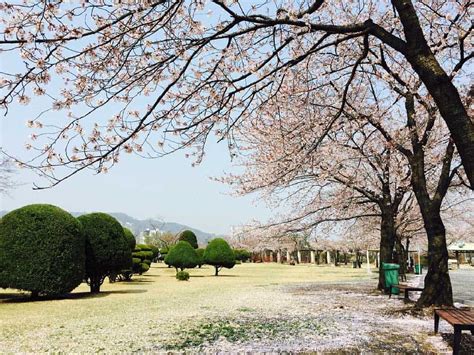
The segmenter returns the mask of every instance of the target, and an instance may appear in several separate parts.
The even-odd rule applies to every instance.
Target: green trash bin
[[[422,265],[420,264],[415,264],[415,274],[419,275],[422,274]]]
[[[389,289],[391,285],[398,285],[398,280],[399,270],[400,266],[397,264],[387,263],[383,263],[382,266],[383,271],[384,269],[385,285],[386,289]],[[399,293],[399,289],[394,287],[392,289],[392,294],[394,294],[398,295]]]

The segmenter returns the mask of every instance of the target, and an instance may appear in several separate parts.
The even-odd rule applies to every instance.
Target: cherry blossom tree
[[[374,120],[372,114],[364,116],[368,121],[381,132],[389,144],[393,145],[399,152],[405,156],[411,171],[410,179],[412,188],[418,203],[428,239],[428,257],[429,265],[428,272],[425,278],[425,287],[420,298],[417,303],[418,306],[437,305],[452,305],[453,301],[451,285],[448,270],[448,255],[446,239],[446,232],[441,213],[443,201],[447,194],[450,186],[460,186],[464,185],[461,169],[461,165],[456,159],[454,142],[440,119],[438,109],[433,105],[430,97],[422,93],[414,79],[405,78],[392,70],[387,64],[382,62],[381,67],[398,82],[393,87],[392,93],[397,94],[397,98],[404,102],[404,111],[405,120],[397,123],[392,121],[388,124],[380,120]],[[383,106],[380,100],[376,105]]]
[[[249,146],[242,149],[252,151],[244,156],[251,161],[247,174],[240,180],[236,177],[229,178],[228,182],[242,184],[244,193],[264,188],[271,194],[278,193],[279,188],[290,189],[290,195],[303,212],[301,218],[306,218],[311,212],[306,214],[303,208],[305,200],[297,193],[310,191],[323,201],[330,201],[330,207],[313,202],[308,204],[320,218],[324,210],[336,206],[339,213],[345,209],[322,192],[323,187],[328,191],[330,182],[342,184],[355,190],[370,201],[376,202],[379,196],[383,197],[378,204],[382,215],[381,236],[381,255],[384,262],[390,261],[395,239],[395,219],[406,192],[413,188],[428,239],[428,253],[430,265],[426,279],[426,287],[417,305],[452,304],[452,295],[447,266],[446,234],[441,215],[443,203],[450,187],[459,189],[468,186],[448,130],[441,119],[438,110],[431,97],[422,87],[419,80],[399,67],[391,67],[382,55],[367,68],[369,86],[360,88],[358,93],[359,105],[348,102],[340,118],[342,122],[338,131],[327,132],[315,151],[308,142],[313,142],[315,136],[320,137],[318,126],[332,119],[327,110],[329,104],[304,90],[298,91],[296,87],[288,85],[284,96],[278,96],[281,106],[275,115],[240,127],[239,132],[243,142],[250,142]],[[375,83],[372,78],[387,75],[386,85]],[[339,191],[333,195],[345,202],[349,198]],[[384,243],[384,235],[390,235],[390,243]],[[401,257],[402,251],[398,242],[397,252]],[[334,84],[333,89],[337,92],[343,90]],[[366,176],[360,171],[371,171]],[[303,185],[310,179],[309,187]],[[329,216],[338,216],[331,211]],[[363,163],[356,155],[363,157]],[[396,157],[393,162],[389,157]],[[356,164],[351,164],[355,158]]]
[[[364,86],[383,84],[391,78],[359,74],[367,72],[368,63],[384,58],[390,67],[395,67],[416,78],[427,94],[431,96],[441,116],[446,123],[461,157],[470,185],[474,185],[474,127],[463,98],[470,95],[466,69],[473,57],[471,36],[470,1],[408,0],[345,2],[265,0],[250,2],[216,0],[127,2],[116,5],[83,2],[77,5],[54,1],[49,2],[5,3],[1,5],[0,49],[7,62],[16,64],[1,73],[0,86],[2,93],[0,103],[8,113],[13,104],[41,103],[42,111],[27,122],[34,130],[26,147],[32,153],[18,160],[50,178],[53,185],[89,167],[103,173],[119,161],[122,153],[134,153],[148,157],[155,157],[188,147],[197,164],[201,161],[208,136],[213,133],[220,139],[227,139],[231,154],[236,148],[232,132],[241,122],[277,112],[280,106],[277,99],[291,80],[299,80],[301,90],[318,90],[321,101],[333,103],[326,108],[331,118],[311,142],[316,150],[323,137],[339,124],[342,113],[349,104],[358,105],[358,91]],[[54,118],[53,110],[60,111],[61,120]],[[310,65],[311,71],[297,77],[293,72],[305,73]]]
[[[297,232],[316,229],[321,225],[374,217],[380,221],[380,242],[381,262],[391,262],[396,236],[395,223],[399,207],[410,188],[410,172],[403,156],[390,146],[380,132],[363,121],[354,120],[352,114],[344,113],[346,119],[338,132],[329,132],[315,152],[312,143],[319,134],[319,126],[332,119],[320,101],[315,105],[317,98],[307,93],[300,95],[295,87],[287,87],[287,97],[279,96],[282,106],[275,116],[241,125],[235,134],[243,153],[240,157],[244,170],[244,174],[230,175],[221,180],[235,187],[236,194],[261,193],[272,206],[285,205],[290,212],[266,226],[279,226],[287,232]],[[384,289],[384,275],[381,271],[378,288]]]

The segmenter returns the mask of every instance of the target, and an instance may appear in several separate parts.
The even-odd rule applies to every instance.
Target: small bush
[[[215,266],[215,276],[218,276],[218,273],[223,267],[228,268],[233,268],[235,264],[235,255],[233,251],[225,240],[221,238],[217,238],[210,241],[205,251],[204,256],[204,263]]]
[[[190,274],[188,272],[184,271],[180,271],[176,273],[176,279],[180,281],[188,281],[190,277]]]
[[[189,243],[194,249],[197,249],[198,248],[198,244],[196,235],[191,231],[190,230],[186,230],[182,232],[181,232],[179,237],[179,241],[185,241]]]
[[[182,271],[186,268],[193,268],[199,265],[200,261],[198,256],[196,252],[188,242],[183,241],[179,241],[176,245],[171,248],[167,255],[165,259],[165,263],[172,266],[176,268],[176,270],[180,269]]]

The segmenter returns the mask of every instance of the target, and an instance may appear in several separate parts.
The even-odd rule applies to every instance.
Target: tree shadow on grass
[[[120,284],[125,284],[130,285],[137,284],[135,285],[146,283],[153,283],[156,281],[152,280],[134,279],[135,280],[127,281],[120,281]]]
[[[218,278],[235,277],[241,277],[238,275],[222,275],[214,276],[213,274],[211,275],[192,275],[191,273],[190,277],[193,278]]]
[[[99,293],[81,292],[77,292],[59,296],[43,296],[36,298],[31,298],[30,294],[24,293],[4,293],[0,294],[0,300],[4,300],[0,302],[1,303],[28,303],[49,301],[60,300],[76,300],[94,298],[100,298],[115,294],[127,294],[144,293],[148,291],[142,289],[138,290],[124,290],[102,291]]]
[[[474,352],[474,334],[471,334],[464,332],[461,333],[460,349],[459,354],[473,354]],[[452,347],[453,347],[454,337],[453,333],[440,333],[443,339]]]

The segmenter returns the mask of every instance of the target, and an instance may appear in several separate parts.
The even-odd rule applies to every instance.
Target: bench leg
[[[409,300],[408,291],[406,288],[404,291],[404,298],[405,300]]]
[[[457,328],[459,327],[454,327],[454,331],[453,350],[453,355],[458,355],[459,353],[460,344],[461,338],[461,329]]]
[[[389,289],[389,299],[391,299],[392,293],[392,287],[390,284]]]
[[[435,313],[434,318],[434,331],[436,335],[438,333],[439,323],[440,318],[438,314]]]

